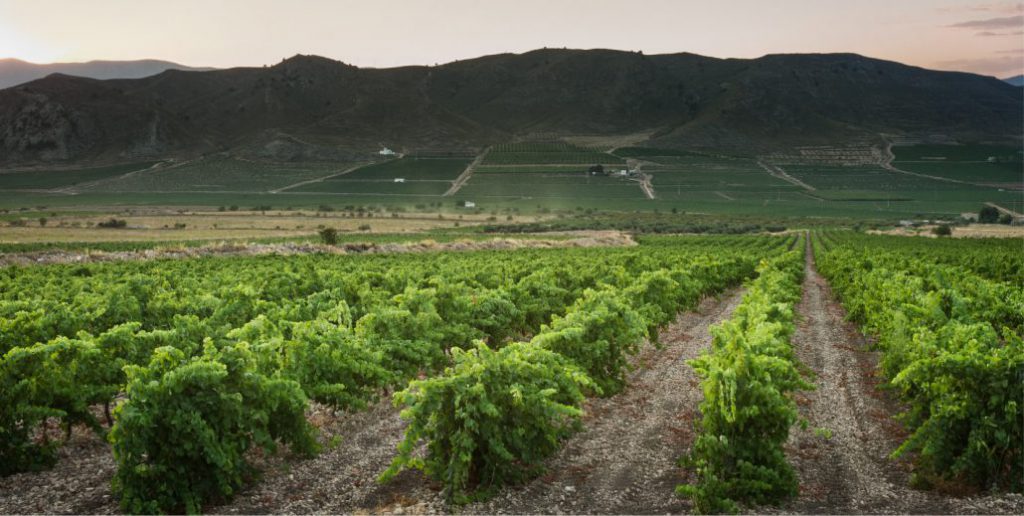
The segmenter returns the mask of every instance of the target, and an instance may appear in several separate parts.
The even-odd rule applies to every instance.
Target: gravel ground
[[[121,512],[111,492],[110,485],[116,466],[108,444],[92,432],[79,426],[74,432],[69,442],[59,450],[57,463],[54,468],[42,472],[16,474],[0,480],[0,514],[24,514],[45,513],[68,514],[115,514]],[[52,437],[59,438],[56,433],[52,433]]]
[[[881,379],[877,376],[878,352],[868,351],[868,344],[855,326],[845,321],[845,311],[835,299],[825,279],[817,273],[809,248],[802,300],[797,308],[799,322],[793,341],[798,358],[815,373],[817,390],[803,393],[798,398],[802,416],[809,420],[811,429],[822,426],[832,432],[831,439],[796,430],[787,445],[787,455],[797,470],[800,478],[800,496],[777,509],[787,513],[872,514],[884,513],[973,514],[1024,514],[1024,497],[1016,494],[975,495],[959,497],[934,491],[922,491],[909,488],[909,465],[905,460],[895,461],[887,458],[907,434],[891,416],[900,412],[900,407],[883,391],[877,390]]]

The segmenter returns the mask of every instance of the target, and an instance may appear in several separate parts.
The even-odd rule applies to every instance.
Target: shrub
[[[99,381],[98,373],[104,363],[100,352],[92,343],[60,337],[50,342],[11,349],[0,362],[0,424],[0,475],[41,469],[52,465],[56,459],[57,443],[50,443],[44,432],[43,443],[36,442],[32,436],[36,429],[50,417],[61,419],[68,433],[72,425],[82,423],[98,431],[100,427],[88,406],[112,397],[117,387],[111,388]]]
[[[937,236],[952,236],[952,231],[951,227],[947,224],[941,224],[936,226],[932,229],[932,233]]]
[[[338,240],[337,235],[337,230],[333,228],[325,228],[318,231],[319,235],[323,244],[332,246],[337,244]]]
[[[610,290],[599,291],[587,289],[581,298],[574,303],[564,317],[555,316],[550,325],[544,326],[531,342],[567,357],[587,373],[594,381],[600,394],[609,396],[620,391],[625,386],[625,375],[628,369],[627,357],[636,353],[646,333],[646,320],[626,303],[618,294]]]
[[[798,253],[789,253],[790,266],[762,263],[759,277],[754,280],[732,319],[712,328],[712,349],[689,363],[701,378],[704,400],[701,404],[700,433],[684,462],[696,469],[698,480],[696,484],[679,486],[676,491],[692,498],[697,511],[703,513],[737,512],[737,501],[759,504],[775,502],[797,493],[797,476],[786,460],[783,447],[798,416],[797,407],[791,396],[792,391],[814,387],[801,378],[789,340],[794,328],[792,304],[800,296]]]
[[[111,218],[109,220],[97,223],[97,226],[103,228],[124,228],[128,225],[126,221],[122,219]]]
[[[529,343],[515,343],[495,351],[480,342],[471,350],[452,349],[453,364],[441,376],[411,382],[407,389],[395,394],[395,405],[406,407],[401,414],[409,423],[395,459],[380,480],[390,479],[404,468],[417,468],[444,485],[448,498],[459,502],[467,501],[467,490],[486,488],[525,478],[538,472],[541,461],[557,450],[562,440],[578,428],[584,396],[582,389],[595,387],[586,375],[563,356]],[[414,455],[421,440],[427,440],[427,455],[423,459]]]
[[[280,361],[281,376],[298,382],[309,397],[338,409],[349,410],[363,409],[370,402],[375,400],[378,392],[391,381],[392,374],[381,366],[381,351],[368,346],[346,328],[340,327],[321,319],[312,321],[297,323],[292,327],[292,338],[283,342],[280,348],[267,350]]]
[[[208,340],[204,354],[190,359],[179,349],[163,347],[156,350],[148,366],[127,366],[127,401],[115,409],[115,423],[109,435],[118,469],[113,482],[114,491],[121,497],[121,509],[135,513],[180,512],[198,513],[204,502],[230,497],[253,470],[244,458],[252,446],[275,452],[278,441],[289,444],[293,452],[312,456],[317,449],[314,431],[303,415],[308,401],[295,381],[271,378],[258,373],[254,356],[245,343],[217,350]]]

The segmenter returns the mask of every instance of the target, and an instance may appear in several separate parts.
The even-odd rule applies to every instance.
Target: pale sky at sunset
[[[1024,1],[925,0],[496,0],[484,1],[462,0],[204,0],[0,0],[0,57],[12,57],[40,63],[61,61],[164,59],[194,66],[230,67],[272,64],[297,53],[322,55],[360,66],[386,67],[410,64],[431,64],[503,52],[521,52],[541,47],[610,48],[658,53],[690,52],[717,57],[757,57],[768,53],[853,52],[935,69],[961,70],[1002,77],[1024,73]]]

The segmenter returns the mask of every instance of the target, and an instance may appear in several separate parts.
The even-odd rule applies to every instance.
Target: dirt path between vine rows
[[[207,509],[219,513],[378,513],[415,514],[457,512],[466,513],[552,513],[556,512],[615,513],[686,512],[689,503],[673,495],[674,486],[684,480],[674,461],[692,438],[692,423],[700,396],[696,376],[684,362],[709,345],[708,326],[729,316],[739,302],[741,293],[734,291],[719,299],[705,298],[697,313],[682,314],[663,334],[664,349],[658,350],[648,344],[637,358],[640,367],[631,374],[629,386],[623,393],[608,399],[592,399],[587,404],[583,431],[570,439],[560,452],[546,463],[548,473],[524,486],[508,486],[486,503],[459,508],[447,506],[440,493],[440,486],[416,471],[406,471],[387,484],[377,484],[376,477],[388,466],[405,426],[394,408],[383,402],[366,413],[352,415],[329,430],[344,439],[338,447],[310,461],[293,463],[290,473],[279,468],[260,482],[239,494],[231,504]]]
[[[690,502],[674,494],[675,486],[687,481],[685,471],[677,465],[677,459],[694,441],[693,421],[699,414],[698,406],[703,397],[696,374],[685,362],[710,346],[709,327],[730,317],[742,298],[742,290],[738,289],[723,295],[720,300],[706,299],[696,313],[681,316],[662,334],[663,350],[648,346],[639,356],[639,368],[630,375],[628,387],[618,395],[588,402],[584,430],[570,439],[557,455],[546,463],[548,473],[524,486],[505,488],[489,501],[465,507],[463,512],[474,514],[512,513],[657,514],[689,512]]]
[[[770,510],[789,513],[868,514],[888,513],[973,514],[1024,513],[1024,497],[1016,494],[977,495],[960,497],[935,491],[914,490],[909,487],[909,464],[903,460],[896,461],[888,458],[907,435],[893,417],[901,410],[889,394],[878,389],[880,379],[877,374],[878,352],[868,351],[868,344],[856,327],[844,320],[845,311],[835,299],[827,282],[816,270],[813,256],[808,248],[802,300],[797,307],[797,329],[792,340],[798,358],[814,372],[817,389],[798,395],[801,415],[809,420],[811,428],[826,428],[833,434],[829,440],[810,431],[793,430],[787,448],[787,456],[798,472],[800,483],[800,496],[778,508],[758,508],[755,512]]]

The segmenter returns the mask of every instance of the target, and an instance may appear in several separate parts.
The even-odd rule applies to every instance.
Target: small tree
[[[48,219],[45,217],[40,217],[38,220],[41,227],[45,227],[47,225]]]
[[[940,224],[932,229],[932,233],[937,236],[942,237],[947,236],[951,236],[952,232],[951,227],[947,224]]]
[[[1007,225],[1011,225],[1013,222],[1013,217],[1009,214],[1003,214],[999,219],[999,223],[1002,224]]]
[[[1000,213],[995,207],[989,206],[984,206],[979,212],[978,221],[981,223],[997,223],[999,220]]]
[[[337,244],[337,230],[333,228],[324,228],[319,231],[319,235],[321,239],[323,244],[332,246]]]

